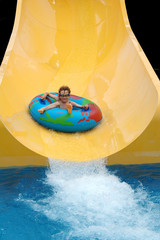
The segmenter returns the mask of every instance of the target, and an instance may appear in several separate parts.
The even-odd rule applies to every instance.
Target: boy
[[[67,109],[69,114],[71,114],[73,106],[81,108],[85,107],[85,109],[88,109],[88,105],[84,105],[84,106],[78,104],[72,101],[69,101],[70,92],[71,92],[69,87],[67,86],[62,86],[59,90],[59,96],[52,94],[51,94],[47,92],[42,96],[41,95],[41,99],[45,99],[47,96],[51,96],[50,97],[55,99],[57,101],[49,105],[38,110],[41,114],[46,110],[54,108],[58,108]]]

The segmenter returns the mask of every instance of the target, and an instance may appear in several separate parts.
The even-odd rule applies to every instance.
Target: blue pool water
[[[106,167],[103,161],[99,161],[87,163],[60,162],[54,160],[50,160],[50,168],[39,168],[35,167],[27,168],[1,169],[0,172],[0,240],[63,240],[160,240],[160,164],[121,166],[114,166]]]

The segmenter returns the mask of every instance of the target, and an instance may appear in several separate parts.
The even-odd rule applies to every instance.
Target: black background
[[[158,76],[160,77],[160,60],[159,55],[160,51],[159,43],[160,45],[160,31],[159,33],[160,28],[159,13],[160,12],[159,1],[155,0],[150,1],[142,0],[126,0],[126,5],[129,18],[130,24],[135,35],[144,51],[153,67]],[[0,63],[1,63],[10,37],[13,26],[15,14],[16,6],[16,0],[0,0]]]

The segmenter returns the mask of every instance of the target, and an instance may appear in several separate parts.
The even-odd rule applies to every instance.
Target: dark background
[[[160,10],[159,5],[159,1],[155,0],[150,1],[142,0],[126,0],[126,5],[130,23],[133,31],[140,44],[148,58],[155,71],[160,79],[160,60],[159,56],[160,50],[159,43],[160,45],[160,34],[159,36],[160,25],[159,14]],[[16,0],[0,0],[0,63],[1,63],[10,37],[13,26],[15,14],[16,6]]]

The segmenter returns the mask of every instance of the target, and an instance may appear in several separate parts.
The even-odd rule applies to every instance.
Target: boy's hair
[[[62,86],[61,88],[60,86],[59,93],[63,90],[66,91],[64,90],[68,90],[69,93],[69,95],[71,91],[69,87],[67,86]]]

